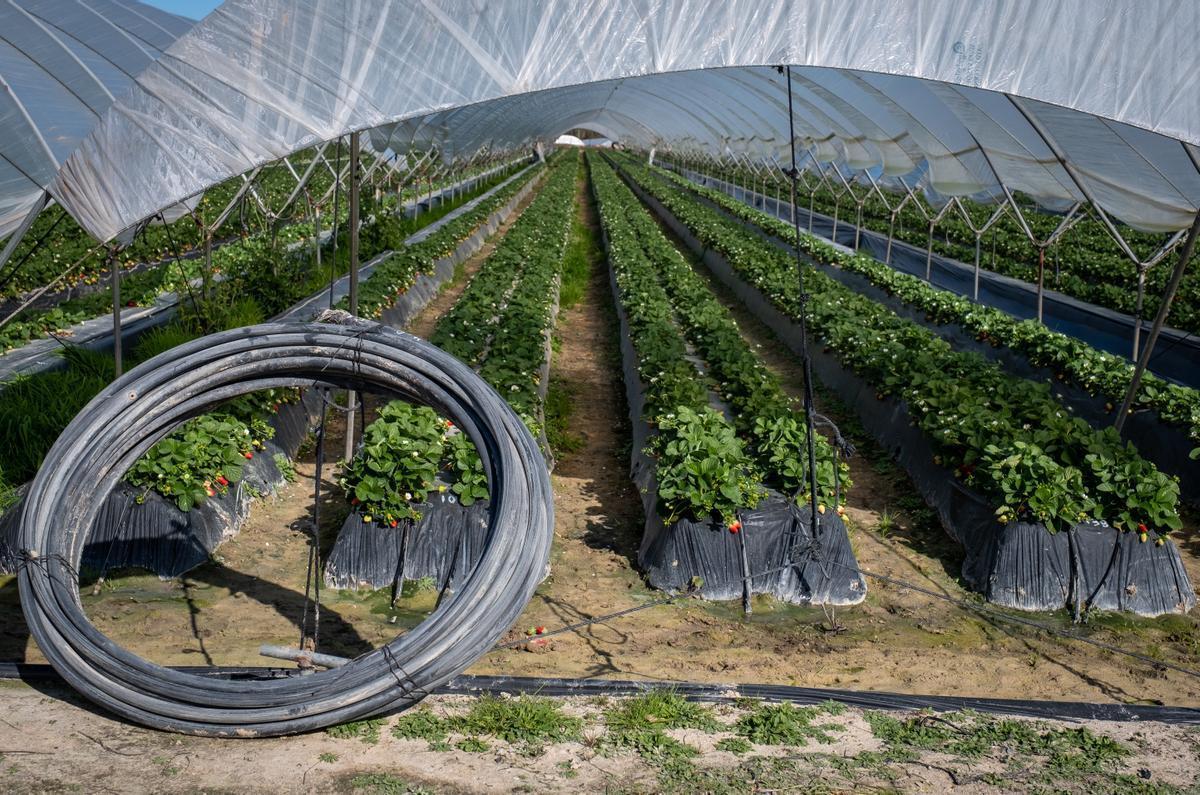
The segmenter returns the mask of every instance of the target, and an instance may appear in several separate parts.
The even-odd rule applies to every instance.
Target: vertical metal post
[[[1039,323],[1043,323],[1044,287],[1045,255],[1045,246],[1039,246],[1038,251],[1038,271],[1037,294],[1037,319]]]
[[[863,205],[863,201],[858,201],[857,204],[856,220],[854,246],[855,251],[858,251],[860,247],[860,240],[862,225]]]
[[[1130,411],[1159,335],[1164,324],[1187,265],[1192,256],[1200,229],[1200,214],[1198,214],[1189,232],[1175,269],[1167,286],[1144,348],[1140,352],[1130,384],[1115,422],[1115,427],[1119,434],[1122,429],[1126,418]]]
[[[1133,335],[1131,360],[1137,361],[1139,354],[1140,336],[1143,323],[1143,316],[1146,269],[1142,264],[1138,262],[1137,283],[1137,291]]]
[[[337,261],[339,218],[339,199],[341,176],[341,164],[342,142],[339,136],[336,147],[333,201],[333,216],[331,224],[332,246],[332,258],[336,269]]]
[[[932,262],[933,235],[936,221],[931,219],[929,223],[927,245],[927,252],[926,271],[925,278],[927,282],[931,284]]]
[[[888,236],[885,260],[885,264],[890,265],[894,234],[897,211],[893,211],[890,216]]]
[[[975,236],[974,276],[973,293],[973,301],[979,302],[980,271],[981,243],[981,233],[976,231]]]
[[[360,206],[360,134],[356,132],[350,134],[350,140],[349,203],[349,308],[350,314],[357,314],[358,304],[358,285]]]
[[[120,268],[117,258],[117,248],[114,246],[109,249],[108,256],[108,261],[110,269],[113,310],[113,348],[115,376],[121,377],[123,369],[122,333],[121,314],[121,281]]]
[[[349,312],[356,316],[358,309],[359,232],[360,190],[359,182],[360,152],[360,134],[354,131],[350,136],[350,160],[348,193],[349,207]],[[354,390],[347,393],[347,404],[344,461],[350,461],[354,455],[355,441],[355,411],[358,395]]]
[[[813,235],[813,222],[815,203],[815,198],[816,186],[810,192],[810,199],[808,213],[808,231],[809,235]],[[795,221],[795,216],[794,201],[793,204],[793,224]]]

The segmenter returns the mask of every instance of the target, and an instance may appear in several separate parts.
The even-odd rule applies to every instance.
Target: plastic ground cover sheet
[[[929,321],[925,313],[873,284],[865,276],[805,258],[826,274],[853,290],[881,303],[897,314],[931,330],[950,342],[958,350],[976,353],[998,363],[1014,376],[1050,383],[1058,399],[1076,414],[1098,428],[1111,427],[1113,418],[1112,402],[1105,397],[1092,395],[1082,388],[1058,380],[1049,368],[1035,366],[1022,354],[1003,346],[998,347],[979,340],[971,331],[953,323],[940,324]],[[1196,444],[1190,439],[1186,428],[1162,421],[1156,411],[1141,410],[1131,415],[1122,429],[1121,436],[1135,445],[1141,455],[1154,463],[1159,469],[1179,477],[1182,499],[1194,504],[1200,502],[1200,462],[1189,457]],[[730,219],[775,245],[789,251],[795,250],[787,242],[754,225],[726,214]],[[698,195],[696,199],[723,213],[719,206]]]
[[[657,485],[655,463],[644,451],[652,430],[642,417],[646,391],[636,368],[637,357],[613,272],[610,267],[609,277],[620,328],[622,370],[632,430],[630,475],[641,495],[645,520],[638,562],[651,586],[670,592],[686,591],[702,584],[701,597],[714,600],[731,600],[745,597],[748,581],[750,594],[769,594],[782,601],[797,604],[851,605],[861,603],[866,597],[866,583],[858,568],[845,525],[833,510],[819,516],[818,537],[814,543],[810,525],[811,509],[797,506],[781,494],[773,493],[755,509],[739,512],[743,530],[733,535],[721,522],[683,519],[666,526],[657,509]]]
[[[453,589],[454,582],[469,571],[483,551],[489,508],[485,500],[464,508],[448,491],[418,508],[423,517],[416,523],[405,521],[397,529],[364,522],[358,512],[349,513],[341,528],[325,565],[324,583],[330,587],[344,589],[374,589],[392,586],[399,588],[405,580],[432,578],[440,590]],[[453,253],[437,262],[431,273],[421,276],[381,317],[382,322],[401,329],[418,315],[453,275],[457,265],[474,255],[546,175],[544,171],[519,191],[459,245]],[[539,388],[543,400],[548,387],[549,350],[547,346]],[[544,437],[540,440],[543,451],[549,450]]]
[[[1098,349],[1124,357],[1130,356],[1135,321],[1132,317],[1046,289],[1044,293],[1043,319],[1047,327],[1079,339]],[[1153,357],[1151,370],[1160,376],[1189,386],[1200,387],[1200,370],[1195,365],[1200,359],[1200,340],[1178,329],[1164,328]],[[979,301],[1024,319],[1036,317],[1036,286],[981,268]],[[675,169],[699,184],[721,191],[784,220],[790,219],[790,205],[769,195],[763,195],[693,171]],[[974,266],[944,257],[934,252],[932,256],[931,283],[960,295],[970,296],[973,292]],[[927,255],[925,250],[893,239],[890,265],[900,271],[925,278]],[[883,262],[887,256],[887,236],[863,228],[859,235],[859,249]],[[853,218],[839,218],[836,243],[853,249],[856,231]],[[817,213],[812,213],[812,234],[833,241],[833,218]],[[798,195],[796,211],[802,229],[809,229],[809,215],[802,195]],[[1143,321],[1145,330],[1149,328],[1148,319]]]
[[[1168,538],[1163,545],[1140,543],[1135,533],[1123,533],[1107,525],[1084,523],[1064,532],[1050,533],[1043,525],[1018,522],[1001,525],[995,519],[995,505],[963,485],[947,470],[934,464],[932,450],[922,431],[913,426],[905,403],[888,398],[879,401],[873,388],[814,344],[809,349],[815,376],[857,414],[867,431],[906,470],[926,502],[934,509],[947,533],[964,547],[963,580],[990,602],[1012,608],[1043,611],[1086,606],[1103,610],[1124,610],[1147,616],[1185,612],[1195,606],[1195,595],[1175,545]],[[634,191],[678,235],[702,257],[703,264],[793,351],[800,351],[799,328],[756,289],[741,280],[723,257],[704,248],[690,231],[653,198],[633,184]]]
[[[155,492],[145,493],[122,482],[108,497],[91,530],[81,561],[84,569],[102,575],[109,571],[139,567],[165,578],[176,577],[208,561],[215,548],[238,532],[257,496],[274,492],[286,479],[273,459],[277,453],[292,459],[309,431],[312,420],[320,414],[321,398],[315,390],[307,390],[298,403],[285,404],[267,420],[276,431],[273,438],[265,442],[265,449],[244,465],[242,478],[223,494],[207,499],[189,511],[181,511],[174,503]],[[0,572],[13,573],[20,564],[20,530],[23,502],[19,502],[0,518]]]

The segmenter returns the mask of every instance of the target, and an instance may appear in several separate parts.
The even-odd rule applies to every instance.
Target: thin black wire
[[[305,598],[300,629],[300,642],[298,648],[304,651],[308,630],[309,604],[313,604],[313,651],[317,650],[319,639],[320,615],[320,506],[322,472],[324,461],[324,448],[327,412],[324,393],[320,393],[323,401],[321,416],[316,438],[316,455],[314,480],[313,516],[305,588]]]
[[[814,540],[820,536],[820,522],[818,516],[818,489],[815,442],[815,406],[811,360],[808,351],[807,310],[808,294],[805,287],[804,274],[805,267],[801,250],[799,223],[797,219],[794,223],[796,264],[799,291],[798,302],[798,318],[804,379],[804,405],[807,436],[807,449],[810,496],[810,533]],[[794,208],[798,174],[794,122],[792,79],[790,66],[779,67],[780,72],[786,69],[788,100],[788,119],[791,168],[789,174],[791,182],[791,202]],[[793,208],[792,216],[797,218]]]

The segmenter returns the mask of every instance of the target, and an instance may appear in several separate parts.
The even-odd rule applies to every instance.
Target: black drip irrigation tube
[[[20,599],[32,637],[60,675],[84,696],[121,717],[150,727],[198,735],[254,737],[295,733],[406,708],[441,686],[491,648],[522,611],[546,571],[553,531],[553,495],[540,451],[519,417],[492,388],[459,361],[420,339],[340,312],[328,312],[312,324],[265,324],[201,338],[153,358],[109,385],[70,423],[51,450],[28,493],[23,514],[19,577]],[[429,406],[453,420],[478,448],[493,498],[485,550],[459,588],[416,628],[341,667],[304,676],[255,681],[216,678],[159,666],[132,654],[101,633],[83,614],[76,571],[91,527],[106,498],[131,464],[176,426],[237,395],[269,388],[318,386],[379,392]]]
[[[923,710],[950,712],[964,710],[1048,720],[1073,721],[1153,722],[1180,725],[1200,725],[1200,708],[1178,706],[989,698],[892,693],[765,684],[717,684],[651,680],[625,680],[459,675],[431,691],[430,695],[532,695],[557,698],[597,696],[630,697],[665,688],[691,701],[732,702],[747,698],[802,704],[818,704],[831,701],[862,709],[896,711]],[[218,680],[241,681],[266,681],[298,677],[296,669],[261,667],[194,667],[171,668],[176,672]],[[0,662],[0,680],[33,682],[62,681],[51,665]]]

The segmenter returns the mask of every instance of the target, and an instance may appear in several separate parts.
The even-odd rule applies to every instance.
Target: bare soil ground
[[[814,709],[812,724],[819,731],[787,740],[766,736],[738,749],[738,722],[758,708],[754,705],[720,704],[707,708],[712,724],[655,730],[651,722],[637,728],[647,751],[618,742],[608,721],[627,701],[577,698],[557,700],[558,714],[581,721],[575,736],[557,741],[501,740],[493,735],[450,734],[442,740],[396,737],[397,718],[350,726],[346,730],[253,741],[187,737],[152,731],[113,720],[63,685],[0,684],[5,713],[0,720],[0,787],[9,792],[188,793],[478,793],[517,792],[560,793],[742,792],[955,791],[986,793],[1036,790],[1063,792],[1183,792],[1197,786],[1197,730],[1188,727],[1092,722],[1081,724],[982,721],[967,715],[929,716],[895,714],[921,732],[952,726],[963,738],[919,748],[889,735],[876,716],[853,708],[832,716]],[[475,701],[466,697],[433,696],[421,707],[436,717],[463,715]],[[1034,730],[1033,743],[1007,740],[1024,726]]]
[[[1008,625],[901,586],[872,582],[864,605],[829,612],[756,599],[753,616],[743,617],[739,605],[687,601],[652,608],[527,647],[491,652],[470,671],[532,676],[642,678],[660,681],[755,682],[969,696],[1200,705],[1200,679],[1042,633]],[[387,771],[401,783],[379,792],[405,792],[406,782],[454,791],[656,789],[662,766],[598,756],[588,746],[557,746],[542,759],[511,753],[432,752],[389,736],[377,746],[315,734],[293,739],[229,743],[161,735],[112,721],[62,688],[11,684],[0,690],[5,715],[0,723],[0,784],[15,791],[69,791],[79,781],[98,791],[350,791],[355,774]],[[628,421],[619,368],[615,318],[602,266],[592,273],[585,299],[559,315],[553,376],[573,401],[568,430],[582,441],[578,449],[559,453],[555,474],[556,523],[552,570],[510,635],[518,638],[526,626],[560,626],[657,600],[634,568],[642,523],[640,503],[628,478]],[[256,506],[242,532],[219,549],[212,562],[173,582],[141,575],[114,578],[84,596],[85,608],[99,629],[144,657],[166,664],[272,664],[257,655],[259,643],[296,644],[316,470],[311,449],[296,461],[296,480]],[[932,522],[903,474],[859,435],[848,507],[852,543],[863,567],[960,599],[975,600],[958,582],[959,552]],[[352,655],[378,645],[421,618],[432,606],[432,597],[419,594],[392,607],[386,594],[343,591],[322,594],[321,650]],[[1200,667],[1200,624],[1185,615],[1152,620],[1098,615],[1079,632],[1185,666]],[[992,784],[932,768],[927,760],[902,766],[896,782],[871,772],[862,781],[826,776],[828,764],[795,772],[796,781],[838,791],[864,785],[926,790],[957,784],[986,791]],[[1103,726],[1124,737],[1137,729],[1146,733],[1145,764],[1195,770],[1194,735],[1169,726]],[[0,579],[0,659],[42,662],[21,621],[14,579]],[[790,354],[746,311],[723,295],[745,334],[793,392],[801,387],[799,368]],[[327,548],[345,515],[332,465],[322,471],[322,539]],[[409,328],[424,335],[454,302],[484,255],[464,264],[463,273]],[[342,449],[341,418],[330,414],[326,459],[335,461]],[[835,748],[851,756],[877,747],[850,732]],[[1193,581],[1199,581],[1198,543],[1190,536],[1181,544]],[[725,751],[704,752],[700,763],[737,769],[739,760]],[[854,423],[826,399],[821,406],[855,436]],[[1037,616],[1042,621],[1067,630],[1066,616]],[[1183,773],[1167,780],[1185,785]]]

